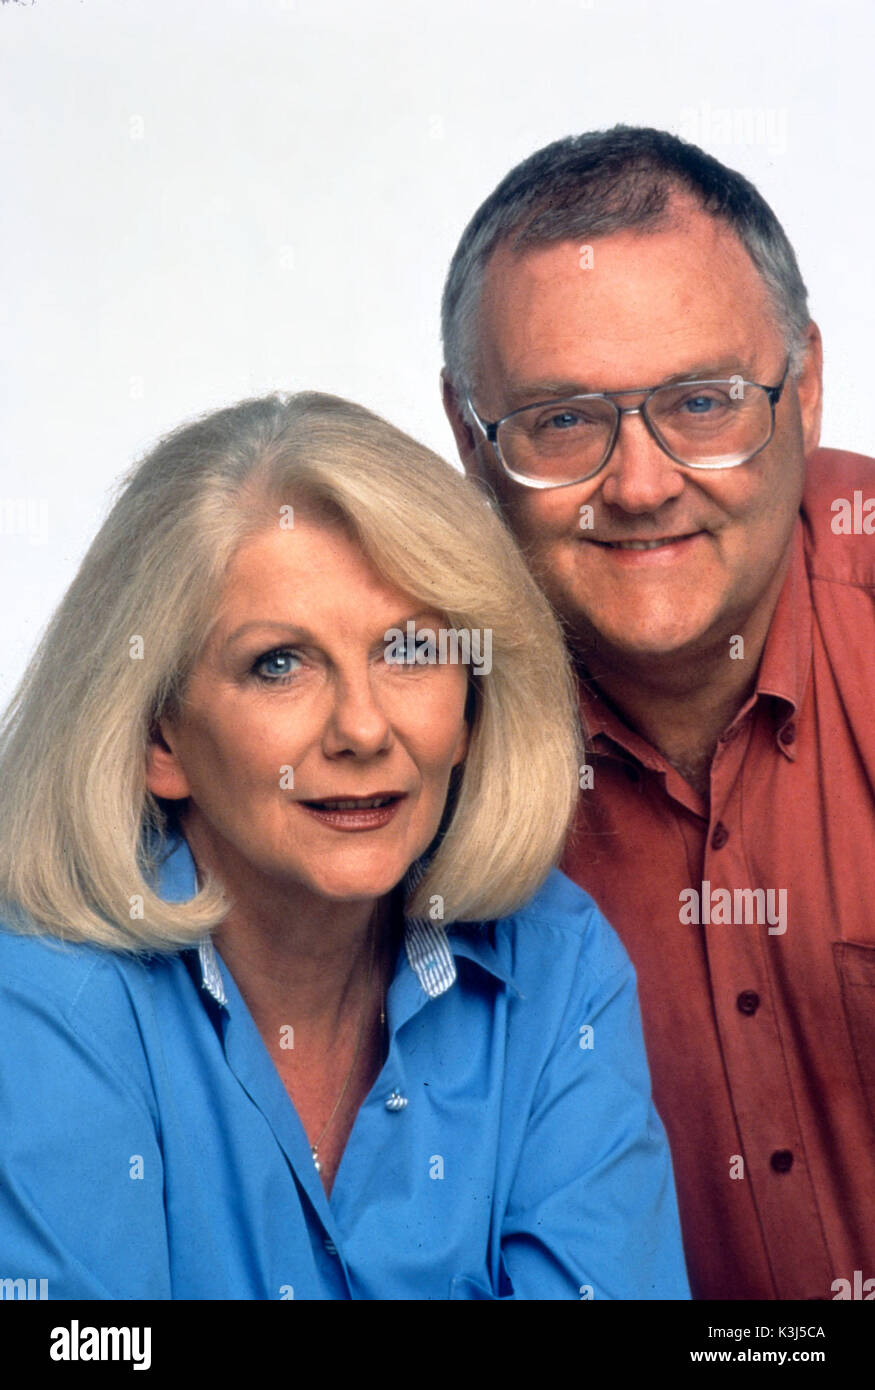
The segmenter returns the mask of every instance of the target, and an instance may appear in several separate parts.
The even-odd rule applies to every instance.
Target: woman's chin
[[[338,879],[329,881],[318,891],[327,899],[340,902],[380,898],[392,892],[404,876],[404,869],[400,874],[389,876],[375,876],[371,878]]]
[[[362,902],[366,899],[382,898],[400,883],[408,870],[409,864],[400,860],[394,860],[383,865],[315,865],[309,873],[297,866],[284,882],[292,892],[298,887],[328,902]]]

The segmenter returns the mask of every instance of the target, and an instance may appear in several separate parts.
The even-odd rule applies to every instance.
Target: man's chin
[[[566,631],[571,649],[576,659],[595,673],[593,668],[597,665],[608,668],[616,664],[627,665],[650,665],[657,667],[663,663],[676,663],[681,659],[701,653],[707,645],[708,623],[639,628],[632,625],[625,627],[598,628],[588,621],[584,623],[566,620]]]

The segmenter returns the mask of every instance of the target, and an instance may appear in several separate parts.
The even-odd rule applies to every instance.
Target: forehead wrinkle
[[[653,334],[655,316],[661,312],[664,321],[657,331],[666,344],[691,333],[691,323],[677,320],[709,308],[704,323],[693,325],[696,341],[689,346],[696,359],[727,356],[727,349],[751,360],[749,336],[732,343],[752,318],[726,286],[740,278],[745,304],[753,299],[765,322],[777,329],[772,301],[757,269],[732,230],[702,212],[671,227],[648,233],[616,232],[601,238],[601,257],[609,256],[609,265],[601,280],[585,278],[599,275],[599,238],[593,238],[594,270],[577,269],[576,242],[551,243],[516,253],[499,246],[488,263],[480,309],[494,331],[480,334],[480,368],[492,358],[492,372],[478,373],[485,381],[496,372],[504,380],[579,380],[578,359],[569,372],[558,356],[577,354],[580,345],[594,355],[585,372],[588,379],[599,366],[610,367],[610,357],[638,344],[643,333]],[[596,317],[608,318],[612,325],[608,353],[591,343],[580,326],[590,305]],[[647,372],[648,380],[580,382],[598,390],[643,385],[673,372],[667,367],[664,372]],[[646,290],[663,281],[665,303],[660,307],[658,291],[641,309],[634,299],[634,283],[640,280]],[[567,289],[568,311],[561,302],[557,314],[538,316],[538,301],[553,294],[561,300]],[[622,272],[626,252],[632,252],[630,295],[621,292],[629,277]],[[656,275],[648,275],[647,259],[652,252],[664,261]],[[549,365],[543,361],[533,370],[529,359],[538,351],[550,353]],[[508,288],[514,305],[516,324],[508,316]],[[575,302],[574,284],[580,284],[583,297]],[[724,323],[731,324],[730,334],[717,334]],[[527,334],[513,332],[523,319]],[[714,342],[702,343],[702,328],[707,334]],[[707,300],[702,300],[701,283],[707,285]]]

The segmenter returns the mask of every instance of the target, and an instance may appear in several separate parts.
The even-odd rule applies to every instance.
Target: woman
[[[557,624],[498,520],[475,490],[441,460],[369,412],[330,396],[248,401],[175,431],[132,474],[49,629],[9,713],[1,751],[0,892],[8,906],[0,943],[0,1095],[0,1243],[8,1270],[47,1280],[49,1298],[687,1298],[669,1156],[650,1098],[632,968],[592,901],[554,869],[578,789],[573,694]]]

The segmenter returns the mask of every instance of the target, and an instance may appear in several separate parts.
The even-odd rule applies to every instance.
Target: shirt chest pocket
[[[849,942],[833,942],[834,961],[840,984],[843,1005],[861,1082],[872,1120],[875,1125],[875,946]]]

